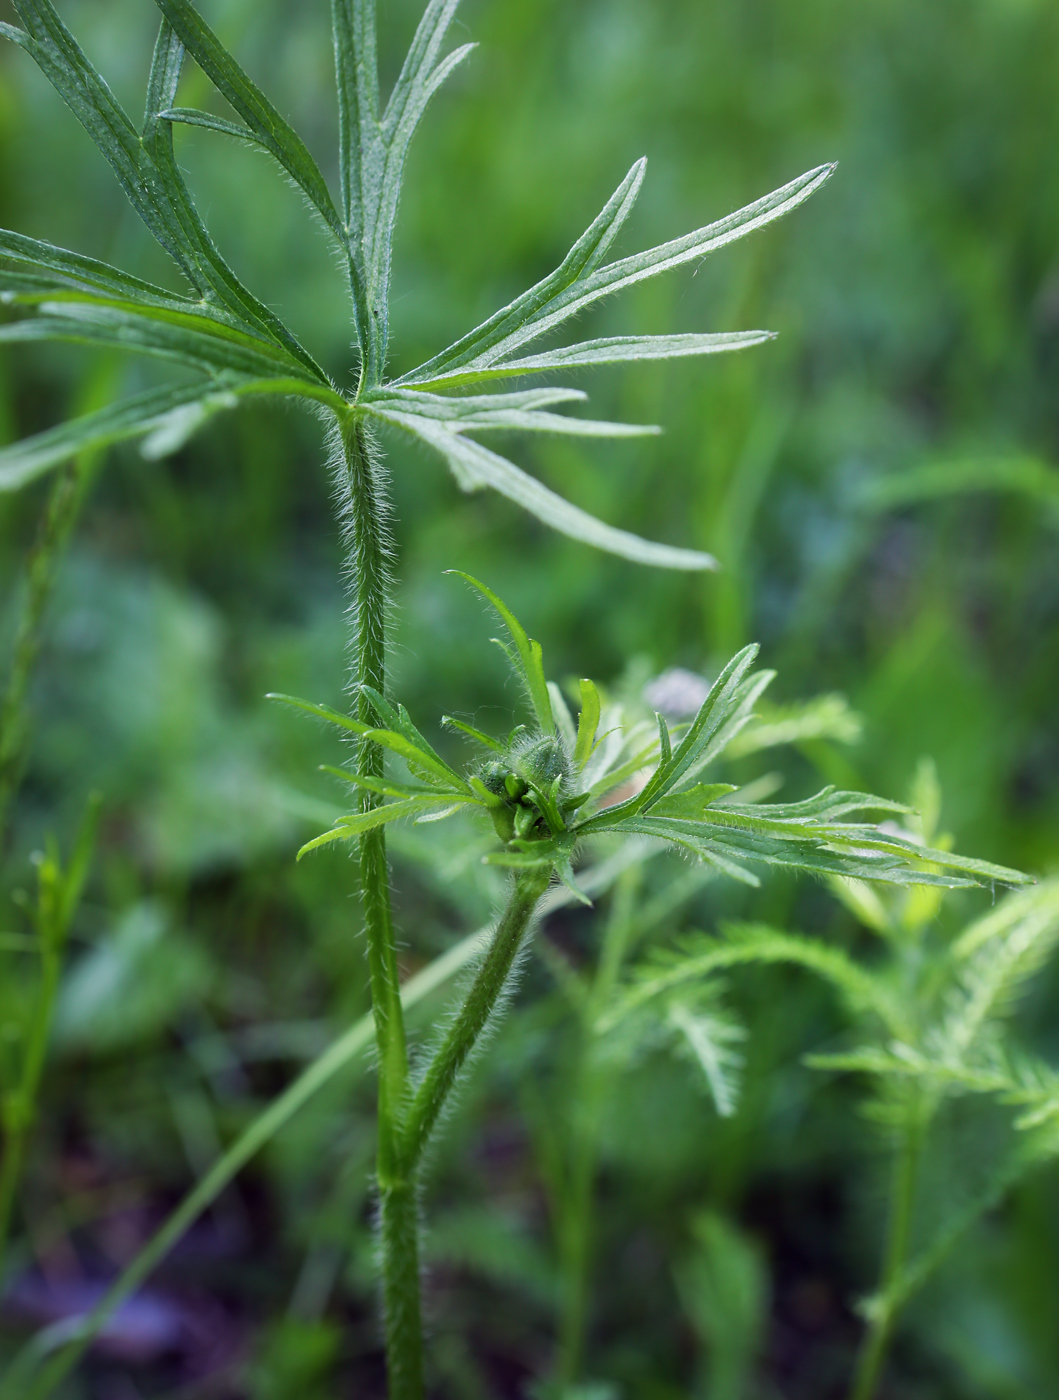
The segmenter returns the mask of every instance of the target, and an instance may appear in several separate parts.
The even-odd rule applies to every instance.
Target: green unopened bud
[[[519,764],[538,788],[547,789],[557,780],[561,781],[566,774],[567,763],[564,751],[558,740],[549,735],[535,740],[519,754]]]
[[[515,773],[508,773],[504,780],[504,786],[508,796],[512,801],[519,802],[528,790],[528,785],[525,780]]]
[[[513,839],[515,832],[515,809],[506,805],[491,808],[490,813],[497,835],[502,842],[506,843]]]

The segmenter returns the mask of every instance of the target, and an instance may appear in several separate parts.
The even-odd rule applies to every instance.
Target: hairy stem
[[[499,922],[491,944],[457,1016],[430,1063],[408,1111],[402,1147],[402,1158],[410,1170],[414,1171],[456,1079],[487,1023],[502,993],[539,901],[549,882],[550,870],[530,869],[516,876],[506,908]]]
[[[422,1350],[415,1184],[402,1169],[399,1146],[408,1079],[407,1051],[392,914],[384,830],[381,826],[360,837],[359,870],[378,1061],[378,1125],[377,1180],[380,1216],[380,1242],[390,1400],[419,1400],[423,1393]],[[388,578],[385,523],[386,504],[374,449],[362,422],[350,417],[341,427],[343,488],[355,628],[352,657],[356,718],[369,725],[377,722],[363,685],[385,694],[385,639]],[[360,744],[356,765],[361,776],[381,777],[384,753],[376,744]],[[378,795],[362,789],[360,801],[366,810],[380,802]]]
[[[860,1350],[849,1400],[871,1400],[874,1395],[889,1346],[898,1309],[893,1296],[895,1285],[907,1257],[920,1149],[921,1133],[916,1105],[913,1106],[894,1165],[886,1247],[877,1308],[873,1313]]]

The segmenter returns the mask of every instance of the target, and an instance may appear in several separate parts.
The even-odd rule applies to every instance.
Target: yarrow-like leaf
[[[892,828],[864,821],[865,813],[907,814],[904,804],[871,795],[826,788],[811,798],[793,803],[741,802],[733,784],[700,782],[700,774],[753,719],[752,706],[772,676],[751,674],[758,648],[746,647],[721,671],[692,720],[672,733],[661,715],[655,733],[640,723],[612,726],[605,741],[595,744],[601,717],[599,692],[590,681],[581,684],[582,712],[576,729],[560,690],[547,681],[541,649],[498,595],[476,579],[460,574],[499,614],[512,641],[501,644],[532,706],[532,725],[518,727],[507,741],[492,740],[462,722],[454,724],[485,752],[463,778],[428,745],[405,711],[368,688],[365,693],[385,726],[377,729],[303,702],[289,701],[396,754],[427,789],[400,789],[400,801],[347,817],[304,849],[355,835],[369,825],[410,816],[444,816],[464,807],[476,807],[489,817],[502,845],[487,859],[514,868],[545,867],[572,883],[571,862],[581,841],[595,836],[650,837],[690,853],[715,870],[752,885],[759,881],[747,862],[793,868],[817,874],[905,885],[967,886],[997,881],[1017,886],[1030,880],[1020,872],[926,846]],[[750,959],[745,947],[711,950],[717,966]],[[793,945],[774,954],[794,959]],[[634,791],[623,797],[622,787],[637,779]]]

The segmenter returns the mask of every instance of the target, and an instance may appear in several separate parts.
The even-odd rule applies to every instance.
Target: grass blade
[[[304,1106],[339,1073],[359,1062],[367,1068],[365,1053],[374,1040],[374,1021],[370,1012],[355,1023],[258,1116],[205,1175],[127,1267],[93,1311],[81,1320],[74,1333],[54,1334],[50,1328],[38,1334],[18,1358],[0,1385],[3,1400],[45,1400],[73,1367],[124,1301],[128,1300],[248,1162],[289,1123]],[[486,948],[493,928],[491,924],[466,937],[407,981],[401,990],[402,1006],[407,1010],[449,982]],[[29,1378],[39,1371],[35,1384],[29,1389]],[[57,1345],[60,1349],[48,1360],[48,1351]]]

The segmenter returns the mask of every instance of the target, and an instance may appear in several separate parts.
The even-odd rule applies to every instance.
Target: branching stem
[[[516,877],[507,906],[498,924],[495,935],[461,1008],[428,1067],[408,1111],[402,1146],[402,1158],[412,1172],[416,1170],[427,1142],[459,1073],[486,1026],[502,993],[539,901],[549,882],[551,870],[529,869]]]
[[[399,1149],[402,1114],[407,1095],[408,1061],[391,904],[384,829],[380,826],[360,837],[359,870],[378,1061],[378,1128],[377,1173],[387,1359],[390,1400],[419,1400],[423,1392],[417,1224],[415,1184],[401,1169]],[[356,717],[365,724],[377,722],[362,687],[366,684],[385,694],[385,645],[388,578],[383,485],[363,422],[351,416],[341,426],[346,492],[350,576],[353,589],[354,640],[352,660]],[[356,765],[361,776],[381,777],[384,752],[375,744],[361,744]],[[362,789],[361,800],[366,810],[381,800],[376,794]]]

